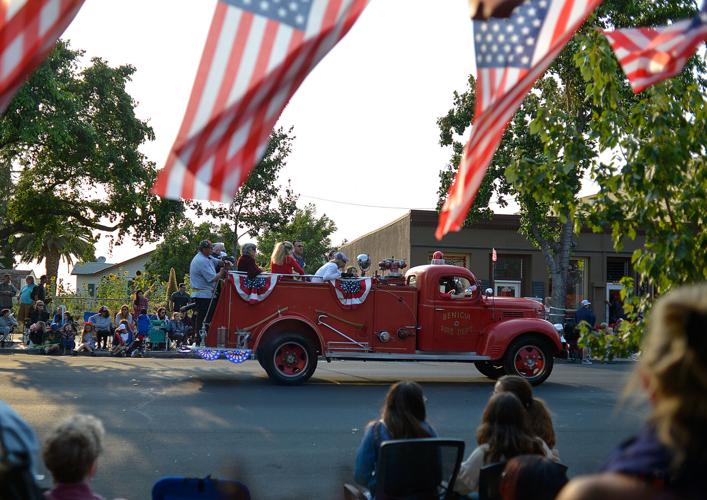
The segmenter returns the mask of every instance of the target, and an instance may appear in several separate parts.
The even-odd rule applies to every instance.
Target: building
[[[152,250],[139,255],[119,263],[107,263],[105,257],[99,257],[96,261],[74,265],[71,275],[76,276],[76,289],[79,294],[86,290],[88,296],[95,297],[97,287],[103,277],[112,274],[118,274],[127,273],[128,280],[134,278],[140,273],[143,273],[148,259],[153,252]]]
[[[447,235],[441,242],[434,238],[438,215],[435,211],[411,210],[407,214],[392,222],[344,245],[341,250],[353,259],[360,253],[368,253],[375,268],[381,259],[393,257],[405,259],[411,267],[429,263],[435,250],[443,251],[447,262],[471,269],[484,288],[493,287],[496,296],[520,296],[542,298],[551,294],[552,284],[544,256],[520,232],[520,216],[497,214],[490,220],[477,223]],[[591,300],[598,321],[614,320],[617,313],[616,305],[621,287],[618,282],[623,276],[633,276],[630,262],[632,252],[644,244],[641,235],[634,241],[627,241],[622,252],[615,251],[610,233],[594,233],[587,229],[578,234],[572,253],[566,308],[573,309],[583,299]],[[494,268],[491,256],[493,247],[497,253],[497,261]]]

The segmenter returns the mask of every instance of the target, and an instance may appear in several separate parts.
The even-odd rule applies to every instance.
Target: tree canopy
[[[83,51],[71,49],[68,42],[59,41],[46,60],[19,91],[0,120],[0,162],[12,172],[7,190],[6,216],[0,222],[0,239],[10,241],[16,253],[27,259],[47,259],[47,275],[56,276],[60,257],[89,258],[93,252],[94,231],[108,232],[116,245],[129,236],[136,244],[157,240],[165,230],[182,217],[183,203],[158,198],[149,192],[156,176],[156,167],[138,148],[146,141],[155,139],[149,124],[135,116],[136,103],[125,89],[136,69],[129,65],[113,67],[100,58],[92,58],[89,65],[81,66]]]

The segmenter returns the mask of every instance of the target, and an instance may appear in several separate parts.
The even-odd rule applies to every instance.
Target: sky
[[[338,228],[331,239],[334,244],[354,239],[403,215],[408,208],[434,208],[437,200],[438,173],[450,157],[450,149],[439,147],[436,120],[450,109],[454,90],[463,91],[473,66],[472,32],[467,0],[372,0],[351,31],[308,76],[279,119],[278,126],[294,127],[294,148],[280,179],[290,179],[302,205],[310,202],[335,221]],[[113,65],[132,64],[137,70],[128,90],[138,103],[137,114],[153,126],[157,140],[143,146],[144,153],[161,167],[174,140],[184,113],[216,0],[88,0],[62,38],[70,40],[72,47],[86,50],[86,57],[101,57]],[[108,257],[108,262],[119,262],[152,248],[138,248],[130,243],[109,249],[107,237],[101,237],[96,254]],[[59,275],[67,278],[70,269],[63,263]]]

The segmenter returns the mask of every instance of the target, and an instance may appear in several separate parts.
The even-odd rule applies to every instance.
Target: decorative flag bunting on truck
[[[692,19],[685,20],[666,26],[654,28],[644,28],[622,29],[614,31],[601,31],[607,38],[634,92],[638,93],[653,85],[680,73],[690,57],[695,53],[700,45],[707,40],[707,2],[705,2],[699,14]]]
[[[217,5],[187,109],[175,143],[153,188],[154,194],[171,199],[196,199],[229,202],[264,152],[272,129],[287,103],[308,74],[318,63],[349,31],[367,4],[367,0],[289,0],[285,2],[238,0],[220,0]]]
[[[506,126],[535,82],[545,71],[579,27],[601,2],[601,0],[529,0],[514,9],[510,18],[473,22],[477,72],[476,85],[476,107],[470,139],[465,146],[457,173],[441,212],[435,238],[440,239],[449,232],[461,229],[488,167],[504,133]]]
[[[341,305],[346,306],[356,306],[362,304],[366,299],[371,289],[372,279],[369,277],[356,279],[349,278],[337,279],[330,282]]]
[[[244,275],[230,273],[230,278],[235,287],[238,294],[244,301],[253,304],[264,301],[272,292],[276,286],[278,277],[276,274],[270,275],[260,275],[253,278],[249,278]]]
[[[54,46],[57,40],[71,22],[83,4],[83,0],[5,0],[0,2],[0,113],[5,111],[15,93],[31,73],[44,59]]]

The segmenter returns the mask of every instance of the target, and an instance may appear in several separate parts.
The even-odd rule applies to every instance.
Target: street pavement
[[[355,453],[367,421],[376,418],[389,384],[403,379],[421,382],[428,400],[428,419],[440,436],[465,439],[467,456],[475,447],[474,432],[494,384],[468,364],[454,363],[321,362],[311,382],[301,387],[284,387],[271,384],[255,360],[236,366],[224,360],[212,362],[188,359],[139,359],[41,356],[17,354],[0,356],[0,398],[12,405],[44,438],[51,423],[77,412],[94,414],[103,420],[108,435],[93,488],[107,498],[149,499],[152,484],[160,477],[172,475],[229,477],[246,482],[255,499],[278,499],[341,498],[342,482],[351,481]],[[645,406],[622,400],[625,384],[633,367],[633,363],[578,365],[559,362],[550,378],[535,391],[546,401],[553,413],[561,458],[572,476],[595,471],[618,442],[637,431],[645,415]],[[45,486],[50,486],[50,477],[43,469]]]

